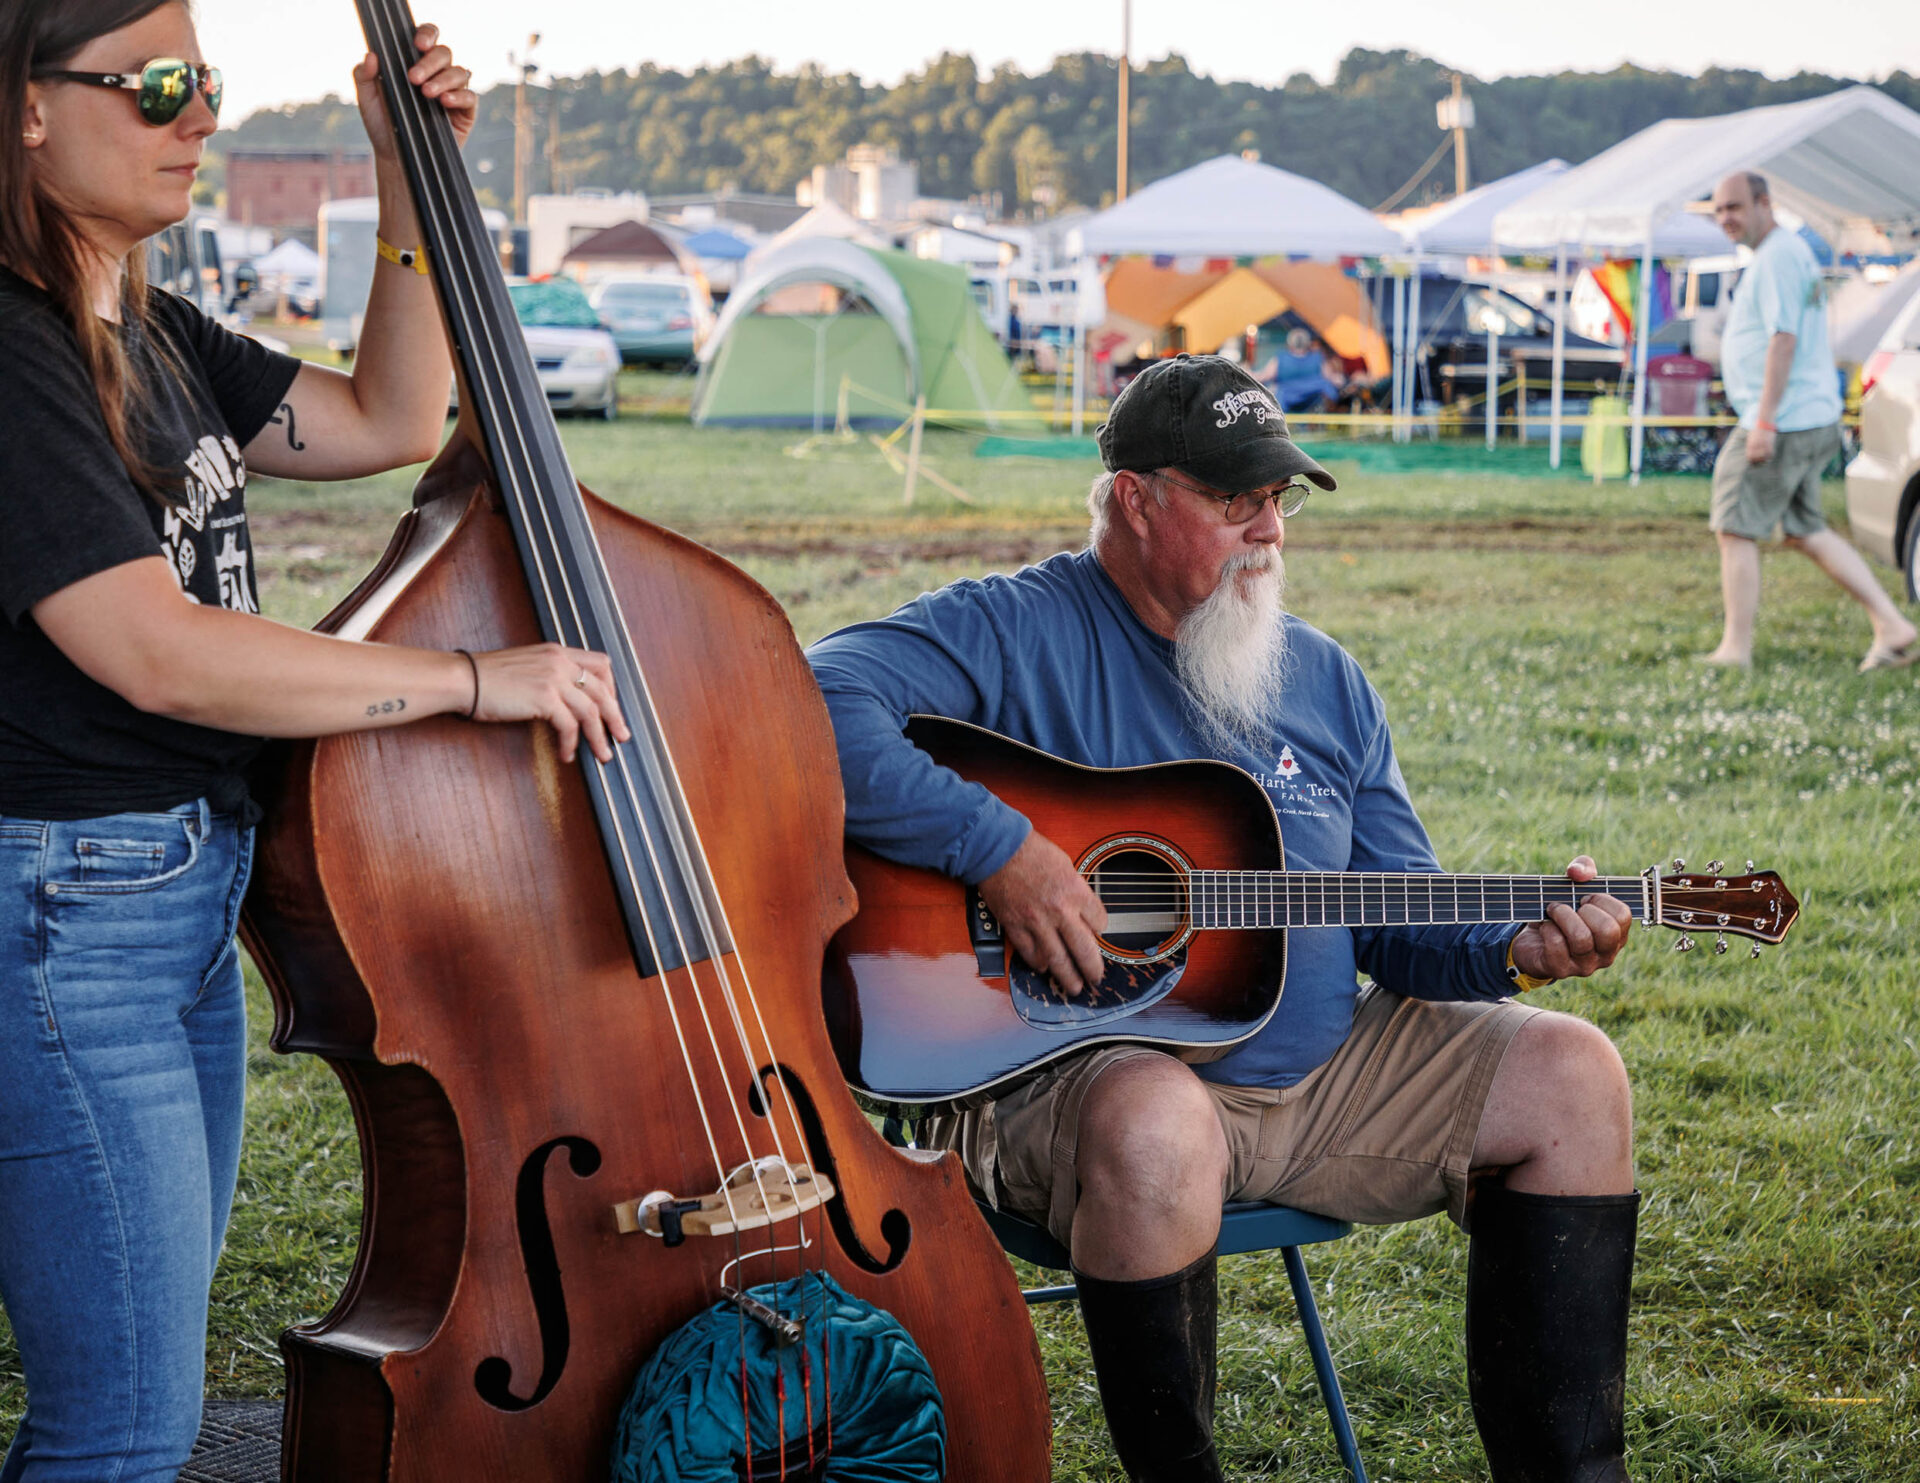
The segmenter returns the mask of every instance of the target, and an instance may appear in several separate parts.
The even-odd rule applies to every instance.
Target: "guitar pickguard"
[[[1072,998],[1062,993],[1047,976],[1032,968],[1016,955],[1011,955],[1010,986],[1013,1005],[1021,1020],[1037,1029],[1090,1027],[1125,1018],[1163,999],[1179,982],[1186,969],[1185,945],[1161,960],[1150,963],[1109,962],[1100,983]]]

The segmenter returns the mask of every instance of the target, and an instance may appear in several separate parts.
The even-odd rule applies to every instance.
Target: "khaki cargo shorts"
[[[1788,537],[1804,537],[1826,529],[1821,503],[1821,475],[1842,445],[1838,425],[1777,433],[1774,453],[1764,464],[1750,464],[1746,459],[1747,430],[1732,428],[1715,461],[1712,478],[1710,529],[1759,541],[1769,539],[1777,526]]]
[[[1232,1163],[1230,1200],[1268,1201],[1358,1223],[1389,1224],[1447,1211],[1456,1224],[1466,1226],[1469,1165],[1481,1117],[1497,1068],[1513,1037],[1540,1009],[1514,1001],[1441,1003],[1405,998],[1371,985],[1359,995],[1352,1031],[1330,1060],[1290,1087],[1276,1089],[1205,1083],[1226,1136]],[[1079,1110],[1090,1086],[1106,1069],[1130,1058],[1166,1054],[1147,1046],[1108,1046],[1068,1057],[986,1105],[930,1119],[922,1131],[923,1145],[958,1151],[975,1190],[997,1207],[1044,1225],[1061,1244],[1069,1244],[1078,1189],[1075,1165]]]

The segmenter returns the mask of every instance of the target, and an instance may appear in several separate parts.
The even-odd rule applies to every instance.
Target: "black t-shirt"
[[[244,770],[259,746],[257,739],[143,713],[81,672],[41,632],[30,614],[35,603],[75,582],[131,560],[162,555],[191,601],[258,612],[251,546],[244,507],[245,467],[240,451],[273,417],[301,363],[225,329],[171,293],[151,292],[151,333],[166,336],[185,381],[157,372],[152,348],[131,331],[123,332],[134,374],[160,390],[136,436],[155,467],[184,472],[184,499],[170,507],[140,492],[113,450],[77,340],[53,302],[35,286],[0,267],[0,618],[0,815],[64,820],[171,807],[204,795],[223,809],[248,809]]]

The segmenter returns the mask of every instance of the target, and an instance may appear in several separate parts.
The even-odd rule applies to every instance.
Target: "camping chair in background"
[[[1350,1223],[1282,1206],[1253,1202],[1233,1202],[1224,1207],[1217,1249],[1220,1257],[1280,1250],[1340,1459],[1354,1483],[1368,1483],[1300,1248],[1343,1238],[1353,1230]],[[1051,1271],[1071,1271],[1071,1256],[1043,1227],[977,1200],[976,1205],[1006,1253]],[[1078,1292],[1071,1282],[1025,1290],[1023,1294],[1029,1306],[1073,1299]],[[912,1123],[892,1112],[885,1117],[882,1133],[897,1148],[914,1149]]]
[[[1709,393],[1715,370],[1710,363],[1689,354],[1665,354],[1649,359],[1646,369],[1650,410],[1657,417],[1706,419],[1709,411]],[[1654,425],[1646,429],[1646,449],[1643,466],[1649,472],[1710,472],[1725,432],[1718,427]]]

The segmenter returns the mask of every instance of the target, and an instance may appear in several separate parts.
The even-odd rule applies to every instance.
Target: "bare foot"
[[[1920,630],[1913,623],[1902,618],[1897,626],[1881,624],[1875,628],[1872,647],[1876,650],[1898,653],[1911,649],[1920,638]]]
[[[1710,653],[1696,656],[1696,662],[1704,664],[1730,668],[1750,669],[1752,664],[1751,655],[1730,654],[1717,649]]]

